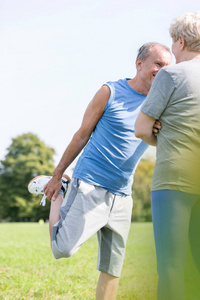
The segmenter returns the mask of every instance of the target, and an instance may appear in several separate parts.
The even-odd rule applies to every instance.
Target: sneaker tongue
[[[71,180],[69,176],[65,174],[63,174],[62,178],[64,178],[70,183]]]

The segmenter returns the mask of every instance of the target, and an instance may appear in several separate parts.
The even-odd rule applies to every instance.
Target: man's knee
[[[170,285],[178,284],[178,282],[181,282],[181,284],[184,280],[184,266],[178,266],[174,265],[172,266],[162,266],[162,268],[158,268],[158,270],[159,280],[163,281],[167,285],[172,286]]]
[[[63,246],[58,246],[56,242],[54,241],[52,241],[52,250],[53,254],[56,259],[63,258],[68,258],[72,256],[78,249],[74,249],[66,246],[66,245],[62,247]]]

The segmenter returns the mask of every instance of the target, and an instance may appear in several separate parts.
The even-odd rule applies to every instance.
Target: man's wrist
[[[53,172],[53,176],[52,177],[58,180],[60,180],[62,178],[63,172],[61,172],[55,169]]]

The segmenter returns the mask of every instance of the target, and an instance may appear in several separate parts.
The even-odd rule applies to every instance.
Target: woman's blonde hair
[[[183,37],[186,43],[186,46],[189,51],[200,51],[200,12],[195,12],[197,13],[187,13],[179,17],[177,17],[171,25],[169,31],[172,38],[173,42],[176,42],[179,38],[181,36]]]

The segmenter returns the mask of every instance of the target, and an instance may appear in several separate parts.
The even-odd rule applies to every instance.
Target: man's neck
[[[184,61],[188,61],[194,59],[200,59],[200,54],[199,52],[184,50],[177,63],[183,62]]]
[[[149,87],[146,87],[143,82],[140,81],[142,80],[138,80],[140,79],[136,77],[138,76],[134,77],[134,78],[127,81],[129,85],[132,89],[138,93],[145,95],[147,95],[149,91]]]

